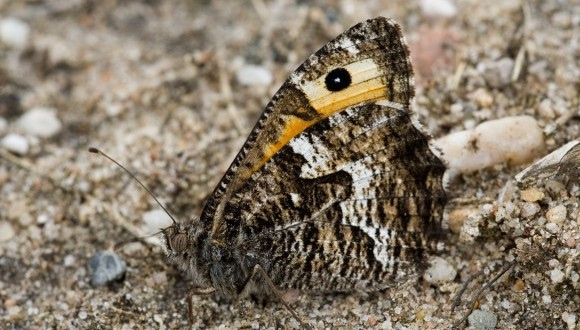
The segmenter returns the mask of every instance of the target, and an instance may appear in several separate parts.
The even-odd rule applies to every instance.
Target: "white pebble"
[[[427,16],[453,17],[457,14],[457,9],[455,5],[452,1],[448,0],[421,0],[420,4],[422,12]]]
[[[38,107],[32,109],[24,114],[18,121],[19,126],[30,135],[46,138],[53,136],[61,130],[62,125],[56,114],[56,110],[51,108]]]
[[[469,324],[474,328],[480,330],[491,330],[496,328],[497,322],[497,317],[493,314],[487,311],[478,310],[472,311],[474,312],[469,315],[468,320]]]
[[[552,299],[550,295],[543,295],[542,298],[543,303],[547,305],[552,303]]]
[[[19,19],[11,17],[0,20],[0,39],[2,42],[10,47],[17,49],[21,49],[25,48],[28,42],[29,37],[30,29],[27,23]]]
[[[64,261],[64,265],[67,267],[73,266],[76,262],[76,259],[74,255],[70,255],[65,256]]]
[[[86,311],[80,311],[78,314],[79,319],[84,320],[86,319],[88,315]]]
[[[576,316],[574,313],[564,312],[563,312],[561,318],[562,316],[562,320],[567,324],[568,329],[575,329],[576,323]]]
[[[534,216],[540,209],[540,208],[539,204],[534,202],[534,203],[527,202],[522,205],[521,212],[521,216],[525,218],[528,218]]]
[[[2,139],[1,143],[2,147],[13,153],[20,155],[24,155],[28,153],[29,147],[28,141],[23,136],[15,134],[8,134]]]
[[[506,299],[504,299],[501,304],[504,309],[506,309],[506,310],[510,308],[511,306],[510,302]]]
[[[498,164],[508,163],[514,165],[525,163],[530,161],[544,152],[545,148],[543,133],[536,120],[529,116],[517,116],[484,122],[473,129],[450,134],[437,140],[437,144],[443,153],[443,157],[448,163],[451,172],[469,173]]]
[[[558,224],[562,223],[566,219],[567,211],[565,206],[563,205],[559,205],[552,208],[546,213],[546,217],[549,222]]]
[[[556,223],[550,223],[552,222],[548,223],[545,226],[547,230],[554,234],[558,233],[560,230],[560,229]]]
[[[0,242],[5,242],[11,239],[15,234],[15,232],[10,222],[5,221],[1,221],[3,222],[0,222]]]
[[[237,80],[241,85],[252,86],[256,86],[260,85],[264,86],[268,86],[272,83],[273,79],[272,73],[269,70],[262,66],[252,65],[245,65],[238,70],[236,76]]]
[[[143,220],[145,226],[144,231],[148,234],[156,232],[160,229],[170,226],[172,223],[171,218],[161,209],[156,209],[147,212],[143,214],[142,220]]]
[[[558,267],[557,269],[553,269],[550,273],[550,279],[555,283],[561,283],[564,279],[564,275],[565,275]]]
[[[445,259],[439,257],[435,257],[430,260],[430,267],[426,271],[424,275],[425,280],[430,283],[439,283],[451,281],[456,277],[457,273],[453,266],[448,263]]]

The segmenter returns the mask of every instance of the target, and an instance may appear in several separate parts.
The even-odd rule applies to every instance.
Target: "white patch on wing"
[[[290,195],[292,202],[294,206],[298,206],[301,202],[302,198],[301,198],[300,194],[294,193],[290,193]]]
[[[306,160],[306,164],[302,165],[300,177],[305,178],[314,178],[320,175],[319,171],[329,171],[328,165],[330,162],[327,156],[328,152],[322,143],[319,142],[316,136],[312,136],[313,142],[308,141],[305,134],[300,134],[289,141],[288,145],[290,145],[295,153],[302,155]]]
[[[358,47],[353,42],[350,38],[346,37],[344,37],[339,40],[339,44],[341,48],[346,49],[350,54],[355,55],[359,53]]]
[[[376,259],[385,267],[393,265],[394,263],[393,257],[389,253],[389,249],[396,233],[385,228],[380,228],[379,224],[372,219],[366,220],[366,213],[375,214],[376,204],[374,201],[365,200],[361,200],[354,203],[340,203],[340,205],[343,216],[341,223],[350,226],[356,226],[369,236],[374,241],[375,245],[373,249],[373,253]]]

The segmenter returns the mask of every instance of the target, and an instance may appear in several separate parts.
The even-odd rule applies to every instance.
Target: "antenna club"
[[[100,150],[94,147],[89,147],[88,150],[91,153],[101,153]]]

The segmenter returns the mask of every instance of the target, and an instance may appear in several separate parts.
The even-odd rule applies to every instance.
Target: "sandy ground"
[[[24,47],[0,43],[0,119],[0,139],[12,133],[25,138],[29,148],[21,154],[0,150],[0,327],[4,329],[89,328],[96,329],[185,328],[188,322],[186,296],[192,285],[164,257],[157,246],[132,242],[119,252],[129,267],[123,279],[102,287],[91,286],[87,262],[94,253],[147,232],[142,219],[158,208],[147,194],[110,162],[85,152],[89,146],[98,146],[132,169],[182,219],[199,214],[201,206],[241,146],[265,104],[294,68],[323,44],[357,22],[379,15],[394,18],[402,25],[410,43],[417,76],[417,107],[422,121],[436,138],[493,119],[525,114],[535,117],[544,134],[545,154],[580,136],[579,85],[580,6],[572,1],[457,1],[445,17],[439,12],[446,8],[435,0],[436,8],[422,8],[418,2],[398,1],[171,1],[0,1],[0,19],[19,18],[31,29]],[[467,279],[481,270],[485,271],[467,288],[466,301],[507,262],[516,261],[513,269],[480,297],[477,307],[488,320],[495,318],[500,329],[580,329],[579,190],[577,178],[553,178],[532,185],[527,196],[509,180],[528,165],[508,163],[457,177],[449,186],[451,232],[437,253],[459,273],[453,280],[436,285],[419,279],[407,285],[384,292],[331,295],[303,295],[294,305],[300,315],[317,328],[447,329],[467,312],[464,304],[452,313],[452,299]],[[247,299],[233,303],[211,296],[195,298],[195,328],[291,328],[299,326],[281,304]],[[24,114],[37,107],[51,107],[62,126],[49,136],[33,135],[19,124]],[[257,64],[260,73],[250,86],[236,75]],[[555,206],[564,210],[565,218],[549,228]],[[473,230],[460,229],[464,219]]]

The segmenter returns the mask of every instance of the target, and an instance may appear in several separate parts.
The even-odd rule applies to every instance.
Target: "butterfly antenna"
[[[151,190],[146,186],[129,170],[114,159],[109,156],[103,152],[99,149],[92,147],[88,149],[89,152],[101,155],[114,163],[118,166],[134,179],[140,186],[144,188],[155,201],[164,211],[171,219],[174,225],[177,225],[177,222],[170,212],[164,206],[157,198]]]
[[[124,241],[118,243],[113,246],[113,251],[116,252],[122,248],[126,245],[130,243],[138,242],[142,242],[144,240],[148,238],[153,237],[163,232],[161,231],[160,231],[153,233],[153,234],[141,237],[137,237]]]

